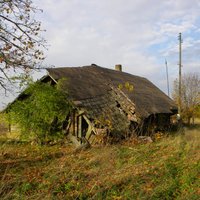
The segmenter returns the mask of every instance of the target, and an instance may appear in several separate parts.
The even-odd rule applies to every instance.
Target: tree
[[[182,89],[181,94],[182,92],[181,100],[182,118],[187,120],[187,122],[189,125],[192,118],[194,124],[194,118],[197,112],[196,112],[198,107],[200,104],[200,78],[198,74],[199,73],[191,73],[183,75],[182,80]],[[174,82],[173,97],[176,102],[178,102],[178,82],[177,78]]]
[[[55,86],[52,86],[46,83],[37,82],[32,84],[19,96],[17,101],[16,101],[7,108],[8,117],[12,123],[18,124],[21,130],[22,136],[28,136],[32,135],[41,141],[46,141],[61,137],[63,136],[62,131],[62,125],[70,111],[72,107],[70,102],[68,100],[68,94],[61,89],[60,88],[61,83]]]
[[[0,0],[0,88],[7,89],[6,80],[11,80],[8,74],[8,69],[18,69],[22,70],[27,73],[28,69],[33,69],[38,68],[38,66],[44,58],[42,48],[45,47],[45,41],[40,35],[41,31],[41,22],[34,19],[34,14],[40,10],[34,7],[31,0]]]

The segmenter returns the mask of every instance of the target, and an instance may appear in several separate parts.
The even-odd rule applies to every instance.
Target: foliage
[[[33,6],[31,0],[1,0],[0,3],[0,86],[7,90],[6,79],[8,79],[11,81],[7,71],[10,69],[20,69],[27,72],[31,69],[37,68],[37,64],[39,65],[44,58],[42,49],[45,44],[45,40],[41,36],[41,23],[34,18],[36,13],[40,10]]]
[[[0,122],[3,124],[8,125],[8,121],[5,113],[1,112],[0,115],[1,122],[0,120]]]
[[[134,90],[134,86],[128,82],[123,83],[125,84],[119,84],[118,87],[121,91],[124,87],[128,92],[132,92]]]
[[[22,131],[23,135],[28,135],[33,132],[36,137],[41,140],[47,140],[53,138],[57,136],[61,136],[62,123],[65,119],[67,115],[70,111],[71,107],[70,103],[67,100],[67,93],[57,89],[57,88],[45,83],[38,82],[30,85],[18,98],[18,100],[11,105],[10,108],[9,116],[12,122],[17,123],[20,127]]]
[[[0,135],[4,133],[7,133],[8,131],[9,126],[8,121],[5,114],[4,113],[0,113]]]
[[[34,199],[36,200],[45,199],[141,199],[151,200],[158,199],[199,199],[200,192],[199,188],[200,182],[200,153],[199,155],[200,140],[199,129],[195,131],[186,131],[185,135],[172,136],[163,138],[156,142],[149,144],[110,145],[101,147],[97,146],[79,153],[74,153],[73,146],[62,146],[58,145],[52,146],[38,146],[27,144],[15,144],[5,143],[1,146],[0,153],[0,199]]]
[[[190,123],[190,119],[195,117],[197,113],[198,107],[200,104],[200,78],[198,74],[199,73],[188,73],[190,74],[185,74],[182,78],[182,82],[181,99],[182,117],[188,121],[188,123]],[[177,103],[178,105],[178,93],[179,95],[178,88],[178,81],[177,79],[174,81],[173,98]]]
[[[198,105],[195,111],[195,115],[199,118],[200,118],[200,105]]]

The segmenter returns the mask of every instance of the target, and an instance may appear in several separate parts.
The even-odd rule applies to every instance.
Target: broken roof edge
[[[76,99],[82,100],[88,98],[84,91],[84,94],[77,92],[78,88],[83,87],[83,85],[87,83],[87,89],[89,94],[91,88],[93,88],[93,95],[97,96],[103,88],[107,90],[109,83],[113,86],[117,87],[117,84],[123,82],[127,81],[137,86],[135,92],[135,97],[132,95],[128,95],[130,100],[137,104],[136,107],[141,108],[137,110],[140,112],[146,113],[150,112],[151,114],[153,110],[150,107],[150,103],[147,104],[149,108],[142,108],[144,103],[150,98],[149,100],[154,102],[155,106],[159,105],[158,99],[166,104],[168,108],[165,109],[160,105],[157,107],[161,112],[168,109],[168,112],[172,113],[172,110],[177,110],[177,107],[172,99],[167,95],[158,87],[151,81],[144,77],[138,76],[125,72],[99,66],[95,64],[92,64],[88,66],[76,67],[66,67],[52,68],[48,69],[49,75],[56,80],[58,80],[63,77],[67,75],[74,81],[73,84],[78,84],[78,87],[72,87],[76,94]],[[96,88],[95,84],[98,85],[98,92],[94,92],[95,88]],[[171,110],[169,107],[171,106],[175,107]],[[142,104],[138,98],[142,99]],[[146,96],[143,98],[143,93]],[[90,74],[91,76],[92,79],[90,79]],[[90,95],[88,99],[92,96]],[[156,98],[156,94],[157,95],[157,101]],[[148,109],[148,112],[145,110]]]

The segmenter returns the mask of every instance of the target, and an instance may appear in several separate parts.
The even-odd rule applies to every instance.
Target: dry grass
[[[150,144],[129,144],[109,146],[97,146],[85,151],[76,154],[72,146],[33,146],[27,143],[2,142],[0,152],[0,199],[59,199],[158,199],[199,199],[200,195],[200,132],[198,128],[193,130],[186,130],[184,135],[171,136],[162,138],[155,142]]]

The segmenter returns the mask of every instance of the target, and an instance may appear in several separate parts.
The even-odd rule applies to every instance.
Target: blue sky
[[[105,67],[114,68],[114,64],[122,64],[123,71],[148,78],[152,82],[165,92],[167,92],[165,66],[165,59],[167,59],[169,70],[170,84],[172,89],[172,82],[178,75],[178,34],[182,31],[183,43],[183,73],[194,72],[200,73],[200,0],[103,0],[33,0],[33,3],[39,8],[43,9],[43,13],[35,15],[42,23],[45,30],[44,36],[47,40],[49,45],[49,49],[46,53],[46,59],[44,64],[48,66],[52,65],[57,67],[78,66],[88,65],[92,63]]]

